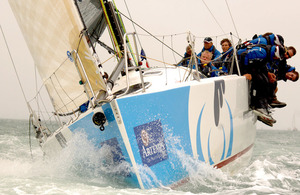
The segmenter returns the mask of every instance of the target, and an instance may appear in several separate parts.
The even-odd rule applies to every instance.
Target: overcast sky
[[[299,9],[300,5],[300,0],[227,0],[236,28],[234,26],[229,13],[225,0],[205,0],[206,5],[200,0],[126,0],[132,18],[140,25],[155,35],[176,35],[189,31],[198,37],[212,36],[218,49],[220,50],[219,41],[215,39],[216,36],[231,32],[243,40],[249,39],[255,34],[262,34],[266,32],[273,32],[284,37],[286,46],[292,45],[298,50],[298,54],[287,62],[295,67],[299,72],[300,68],[300,29],[299,25],[300,15]],[[0,0],[0,23],[3,30],[24,89],[26,94],[27,99],[32,98],[35,91],[35,76],[33,67],[34,63],[12,13],[7,0]],[[0,106],[1,110],[0,114],[0,118],[20,118],[24,119],[28,118],[28,110],[15,74],[2,34],[0,36],[0,60],[1,66],[0,81],[1,97]],[[299,102],[300,86],[300,81],[295,83],[279,81],[278,99],[287,103],[287,107],[280,109],[276,109],[273,115],[277,122],[272,129],[289,129],[293,127],[293,117],[300,119],[300,106]],[[186,38],[176,41],[176,36],[174,36],[176,50],[183,55],[187,44]],[[122,12],[128,15],[127,9],[124,5],[124,0],[115,0],[118,8]],[[202,48],[202,37],[196,40],[196,50]],[[127,30],[133,29],[131,24],[127,24]],[[258,124],[258,128],[268,128],[264,125]],[[300,129],[300,122],[296,122],[296,127]],[[151,51],[146,50],[147,55],[151,55]],[[215,20],[210,14],[213,13]]]

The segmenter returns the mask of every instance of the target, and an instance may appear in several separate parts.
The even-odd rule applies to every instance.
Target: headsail
[[[86,82],[85,72],[88,78],[93,92],[95,93],[101,90],[106,90],[106,86],[104,81],[98,70],[97,65],[88,44],[88,40],[83,32],[84,26],[81,20],[73,0],[61,0],[57,1],[41,0],[37,1],[33,0],[19,1],[9,0],[10,4],[21,29],[28,46],[42,79],[46,86],[56,111],[62,113],[71,112],[77,109],[80,105],[88,100],[87,94],[91,97],[92,92],[88,89],[86,92],[79,81]],[[73,62],[67,57],[67,52],[77,51],[84,68],[79,68],[80,76]],[[100,30],[98,36],[104,31]]]

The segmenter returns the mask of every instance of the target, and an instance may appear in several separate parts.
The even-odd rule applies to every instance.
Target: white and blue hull
[[[256,132],[255,127],[256,118],[249,108],[248,96],[249,92],[248,83],[244,77],[231,75],[223,77],[200,79],[199,72],[193,69],[171,65],[163,60],[170,58],[164,54],[162,60],[152,58],[159,67],[155,68],[151,61],[151,68],[143,68],[144,51],[142,56],[138,55],[141,48],[136,41],[136,33],[128,33],[123,27],[123,23],[112,1],[101,1],[97,3],[90,1],[41,1],[37,5],[36,1],[17,1],[9,0],[22,30],[35,64],[50,98],[54,110],[44,112],[50,116],[44,117],[40,104],[40,90],[33,99],[36,103],[27,102],[33,125],[36,129],[36,136],[45,154],[50,157],[69,145],[76,132],[83,132],[96,149],[108,148],[112,151],[101,157],[107,165],[129,164],[128,168],[119,172],[126,182],[133,186],[146,189],[163,185],[173,187],[187,180],[189,176],[187,168],[182,162],[179,156],[178,151],[191,158],[215,167],[226,169],[230,172],[235,171],[239,165],[247,161],[246,154],[251,154]],[[111,58],[116,57],[118,62],[112,62],[114,69],[107,80],[103,78],[105,69],[101,66],[109,60],[103,55],[99,60],[95,46],[99,38],[106,43],[106,37],[101,35],[107,25],[114,50],[104,43],[104,48],[112,54]],[[55,118],[61,127],[51,132],[45,123]],[[188,33],[188,42],[194,47],[195,37]],[[94,114],[101,115],[99,122],[93,122]],[[68,117],[67,125],[63,125],[63,120]],[[51,17],[44,17],[45,13],[51,13]],[[196,62],[195,55],[189,62]],[[106,66],[112,68],[110,61]],[[127,76],[118,76],[124,72]],[[234,161],[241,158],[243,162]],[[148,173],[143,172],[146,166]],[[86,106],[88,101],[90,107]],[[168,46],[162,42],[163,46]],[[189,63],[191,68],[193,63]]]
[[[53,152],[53,148],[64,148],[74,132],[83,131],[96,147],[100,148],[106,145],[112,148],[111,162],[116,165],[125,161],[130,165],[131,169],[127,173],[121,172],[120,175],[124,176],[124,180],[132,186],[146,189],[161,186],[168,186],[175,187],[188,180],[189,175],[177,151],[181,151],[186,155],[215,167],[231,172],[238,170],[240,165],[248,162],[251,155],[256,133],[255,125],[256,117],[249,109],[248,98],[248,83],[244,77],[232,76],[220,77],[180,83],[165,87],[165,89],[154,91],[155,83],[158,79],[154,78],[152,85],[146,92],[121,97],[94,109],[82,114],[78,120],[54,134],[57,136],[49,137],[43,148],[44,152],[49,154]],[[106,120],[104,127],[104,131],[100,131],[98,126],[93,123],[92,118],[97,111],[104,113]],[[140,169],[148,166],[151,174],[147,175]],[[149,83],[153,77],[149,77]]]

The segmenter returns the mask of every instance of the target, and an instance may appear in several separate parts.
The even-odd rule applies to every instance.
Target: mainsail
[[[84,31],[85,27],[78,12],[73,0],[61,0],[57,1],[47,0],[31,0],[21,1],[9,0],[9,2],[18,22],[38,70],[50,96],[56,112],[63,113],[71,112],[77,109],[81,104],[85,102],[94,94],[101,90],[106,90],[105,82],[100,74],[94,57],[88,43],[91,39],[86,38]],[[100,36],[104,30],[105,26],[99,15],[98,20],[101,24],[100,27],[95,34],[96,38]],[[94,31],[93,28],[98,23],[89,19],[90,27],[86,31]],[[87,82],[88,79],[90,83],[89,87],[84,88],[82,84]],[[74,55],[70,55],[73,51],[77,51],[79,58]],[[95,8],[93,14],[95,15],[98,9]],[[74,63],[75,60],[77,68]],[[80,65],[82,62],[83,66]]]

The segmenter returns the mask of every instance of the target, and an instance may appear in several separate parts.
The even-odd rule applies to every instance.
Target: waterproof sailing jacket
[[[276,50],[276,46],[264,45],[256,46],[255,44],[253,47],[240,49],[237,52],[238,57],[242,74],[255,72],[259,71],[260,72],[264,72],[266,73],[268,71],[267,64],[269,61],[270,63],[274,61],[275,52]]]
[[[270,35],[266,37],[268,38],[266,38],[261,35],[260,35],[255,39],[254,39],[249,42],[255,45],[258,44],[270,45],[274,46],[272,45],[276,45],[274,41],[275,41],[275,35],[273,34]]]
[[[276,47],[276,46],[269,47],[257,46],[253,46],[255,47],[241,49],[237,51],[237,55],[238,55],[240,59],[240,63],[243,65],[247,65],[254,62],[261,62],[263,61],[268,62],[273,61],[275,55]]]
[[[221,53],[216,49],[214,45],[212,45],[211,48],[208,49],[209,52],[212,52],[213,56],[212,55],[212,60],[219,58],[221,55]],[[202,52],[206,50],[204,47],[203,48],[199,54],[197,56],[200,58]]]
[[[245,47],[256,45],[269,45],[273,46],[275,45],[284,46],[284,40],[282,36],[280,35],[271,34],[263,37],[262,35],[256,36],[254,36],[254,38],[252,40],[246,41],[242,44],[238,45],[238,49],[247,48]]]

